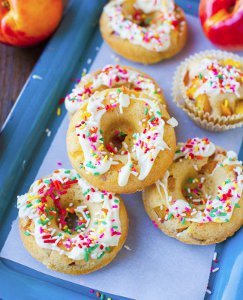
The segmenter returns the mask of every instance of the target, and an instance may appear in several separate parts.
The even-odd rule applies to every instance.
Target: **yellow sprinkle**
[[[227,59],[223,60],[223,63],[226,65],[230,65],[234,67],[239,68],[241,67],[241,63],[232,59]]]
[[[35,199],[38,199],[38,196],[35,195],[33,196],[28,197],[28,201],[31,201]]]
[[[61,114],[61,108],[59,106],[57,109],[57,116],[60,116]]]
[[[102,144],[98,147],[98,151],[99,149],[100,151],[104,149],[104,145]]]
[[[104,161],[107,161],[108,157],[107,154],[104,158]]]
[[[227,107],[228,107],[229,103],[228,99],[225,99],[224,102],[224,106]]]
[[[91,116],[91,114],[87,112],[84,112],[82,115],[83,120],[84,119],[87,118]]]

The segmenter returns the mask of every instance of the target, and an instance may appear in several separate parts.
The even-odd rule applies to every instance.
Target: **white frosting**
[[[17,206],[19,210],[19,217],[32,219],[34,223],[34,230],[33,234],[39,247],[56,251],[67,256],[72,259],[79,260],[87,258],[87,251],[90,251],[89,257],[96,259],[103,255],[105,250],[99,249],[101,244],[104,249],[107,247],[117,246],[121,232],[121,226],[119,216],[119,200],[112,194],[108,194],[100,191],[94,188],[77,174],[75,170],[68,170],[60,169],[51,175],[45,178],[41,181],[38,180],[33,183],[28,193],[18,197],[17,202]],[[40,212],[39,208],[42,200],[49,188],[49,184],[44,182],[54,181],[58,181],[63,184],[72,179],[77,178],[77,183],[82,191],[83,195],[83,199],[79,199],[86,204],[75,208],[75,212],[81,214],[86,221],[85,227],[78,232],[71,235],[68,235],[60,229],[52,228],[50,223],[51,219]],[[89,211],[95,211],[95,213],[88,218],[85,212],[90,207]],[[48,239],[54,241],[54,243],[47,243],[44,236],[51,235]],[[62,248],[57,244],[61,239],[64,243]],[[89,248],[84,244],[89,243]],[[63,247],[68,249],[64,251]],[[89,196],[88,200],[84,199]],[[56,195],[55,199],[59,198]],[[94,248],[91,252],[92,246]]]
[[[128,182],[131,172],[131,163],[132,165],[131,156],[129,152],[128,154],[128,159],[126,164],[120,169],[118,177],[118,182],[119,186],[125,186]]]
[[[147,14],[152,13],[158,11],[163,11],[167,13],[169,12],[173,12],[175,8],[175,5],[173,0],[136,0],[134,7],[137,9],[143,10],[142,11]]]
[[[208,157],[215,153],[216,148],[214,144],[210,141],[207,139],[194,138],[189,140],[188,139],[187,143],[183,144],[180,150],[176,151],[174,158],[175,160],[181,157],[185,157],[186,158],[191,157],[191,158],[200,156],[203,157]]]
[[[153,80],[138,72],[128,68],[117,65],[115,66],[107,65],[97,74],[88,74],[82,77],[81,81],[73,91],[65,99],[65,106],[69,113],[73,114],[79,109],[83,102],[87,100],[96,90],[104,86],[110,88],[114,87],[118,87],[122,85],[132,85],[136,89],[140,89],[152,96],[155,97],[157,92],[157,88]]]
[[[155,160],[160,151],[164,151],[168,147],[163,139],[164,133],[164,127],[165,123],[161,116],[162,116],[159,105],[157,101],[148,100],[147,98],[139,98],[134,95],[130,96],[124,92],[113,90],[107,92],[95,93],[90,99],[87,108],[87,115],[85,111],[86,120],[82,123],[83,119],[76,126],[76,132],[82,149],[84,154],[84,159],[83,166],[88,172],[94,175],[104,174],[110,169],[111,165],[119,163],[120,159],[117,155],[110,155],[104,148],[104,144],[102,132],[100,131],[101,119],[106,112],[106,107],[103,103],[106,97],[109,101],[109,105],[115,107],[119,106],[120,113],[123,114],[123,107],[129,107],[131,101],[138,101],[145,102],[153,117],[147,121],[145,129],[133,135],[134,143],[131,151],[133,154],[133,158],[137,163],[139,167],[139,180],[144,180],[151,170]],[[131,172],[131,159],[128,154],[128,163],[120,169],[118,184],[122,186],[126,185]],[[93,130],[95,129],[95,134],[90,134]],[[154,119],[156,119],[156,124],[153,124]]]
[[[121,93],[119,93],[118,101],[119,103],[120,113],[123,113],[123,107],[125,108],[129,106],[130,104],[130,99],[128,95],[123,93],[122,91]]]
[[[122,10],[122,5],[126,0],[115,0],[110,2],[105,6],[104,11],[108,15],[109,19],[109,26],[113,29],[114,33],[118,35],[121,39],[125,39],[129,40],[133,44],[139,45],[148,50],[158,52],[164,51],[170,47],[171,39],[170,35],[171,31],[175,29],[173,25],[172,21],[176,19],[172,5],[167,1],[160,1],[157,4],[156,1],[144,1],[138,0],[135,5],[136,7],[148,12],[153,12],[157,11],[163,14],[163,19],[161,16],[158,21],[153,23],[146,27],[142,27],[131,21],[124,16]]]
[[[241,99],[243,96],[243,86],[240,80],[242,72],[240,68],[226,66],[221,64],[219,60],[215,59],[205,58],[199,61],[195,61],[190,63],[189,72],[189,88],[191,85],[191,81],[196,77],[200,78],[199,79],[195,86],[197,88],[193,94],[193,98],[196,99],[200,95],[206,94],[210,103],[212,109],[211,113],[217,115],[221,115],[221,109],[220,105],[226,98],[230,104],[233,108],[236,99]]]

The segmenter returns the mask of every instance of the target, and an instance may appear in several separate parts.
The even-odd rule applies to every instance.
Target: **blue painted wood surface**
[[[103,6],[106,1],[88,0],[72,0],[67,9],[61,25],[55,35],[48,44],[43,54],[34,69],[21,94],[17,103],[0,136],[0,182],[1,186],[0,195],[0,249],[2,248],[11,227],[11,223],[17,217],[17,210],[15,206],[17,194],[24,193],[33,180],[56,132],[65,114],[64,110],[59,118],[55,115],[58,104],[58,100],[70,90],[74,84],[66,79],[79,78],[83,67],[90,68],[87,64],[87,58],[95,58],[96,52],[95,48],[103,43],[98,30],[97,22]],[[88,288],[45,275],[16,263],[5,259],[0,259],[0,298],[7,299],[84,299],[97,298],[94,294],[90,294]],[[210,278],[209,286],[213,291],[212,295],[206,295],[205,298],[215,300],[223,299],[238,300],[243,294],[243,268],[242,247],[243,231],[241,230],[232,238],[216,246],[216,250],[219,254],[219,262],[220,272],[213,274]],[[177,3],[184,8],[187,13],[197,15],[198,1],[177,0]],[[52,136],[47,140],[45,129],[50,128]],[[33,74],[43,77],[42,81],[32,79]],[[126,299],[124,298],[110,295],[113,299]],[[243,146],[239,157],[243,158]]]

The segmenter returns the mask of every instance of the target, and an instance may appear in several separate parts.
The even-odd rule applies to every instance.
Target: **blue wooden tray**
[[[0,251],[3,246],[10,230],[12,222],[17,217],[16,196],[25,192],[35,176],[57,130],[63,119],[65,114],[63,109],[61,116],[57,117],[56,111],[59,105],[57,99],[61,99],[72,88],[73,83],[66,78],[80,78],[82,68],[90,69],[87,63],[88,58],[94,59],[97,52],[96,47],[101,46],[102,40],[98,28],[98,21],[102,8],[106,1],[82,0],[72,0],[67,7],[60,27],[49,42],[24,87],[13,109],[2,130],[0,138]],[[17,299],[98,299],[106,299],[110,296],[113,300],[126,298],[102,293],[96,295],[96,291],[91,293],[89,288],[75,284],[46,275],[9,260],[0,258],[0,299],[8,300]],[[242,299],[243,291],[243,279],[242,268],[243,264],[242,249],[243,232],[241,229],[235,236],[227,241],[216,246],[216,250],[220,259],[219,264],[220,272],[211,274],[209,286],[213,291],[212,295],[206,294],[205,298],[214,300],[225,299],[235,300]],[[182,0],[177,2],[188,13],[197,15],[198,1],[188,1]],[[50,129],[52,133],[50,138],[46,138],[46,128]],[[42,80],[34,79],[33,75],[41,76]],[[243,147],[241,147],[241,160],[243,157]]]

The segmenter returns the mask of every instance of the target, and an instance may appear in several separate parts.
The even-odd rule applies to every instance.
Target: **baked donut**
[[[180,51],[185,45],[187,33],[187,28],[184,14],[181,8],[175,5],[173,1],[165,0],[152,1],[142,0],[112,0],[104,8],[100,21],[100,27],[101,33],[104,39],[114,51],[128,59],[137,62],[148,64],[152,64],[164,59],[170,58]]]
[[[32,184],[28,193],[18,197],[17,204],[19,211],[19,224],[21,237],[25,247],[35,259],[41,262],[48,268],[59,272],[71,274],[83,274],[92,272],[105,266],[113,260],[123,245],[127,235],[128,229],[128,219],[125,207],[121,198],[110,193],[103,191],[102,192],[91,186],[74,170],[59,169],[53,172],[53,174],[42,179],[36,181]]]
[[[201,139],[197,138],[189,139],[185,144],[179,144],[174,158],[174,162],[170,167],[163,178],[155,184],[145,189],[143,193],[143,199],[146,211],[150,217],[164,233],[177,239],[185,243],[202,245],[218,243],[233,235],[243,224],[243,197],[242,193],[243,181],[242,162],[237,160],[236,154],[232,151],[226,151],[216,146],[206,138]]]
[[[154,98],[142,92],[132,90],[122,87],[117,89],[108,89],[95,93],[90,97],[88,102],[84,103],[71,119],[67,135],[67,148],[69,157],[72,165],[83,177],[93,185],[101,189],[116,193],[132,193],[142,189],[146,186],[152,184],[162,176],[172,162],[176,145],[176,140],[173,126],[177,126],[177,121],[170,117],[165,107]]]
[[[88,99],[94,92],[102,90],[109,88],[113,88],[122,86],[139,91],[143,91],[147,93],[153,97],[157,97],[159,101],[165,103],[164,99],[163,94],[160,88],[154,80],[146,74],[139,71],[131,67],[116,65],[107,65],[101,70],[83,76],[79,83],[71,93],[65,98],[65,105],[67,110],[71,115],[75,113],[80,107],[84,101]]]

